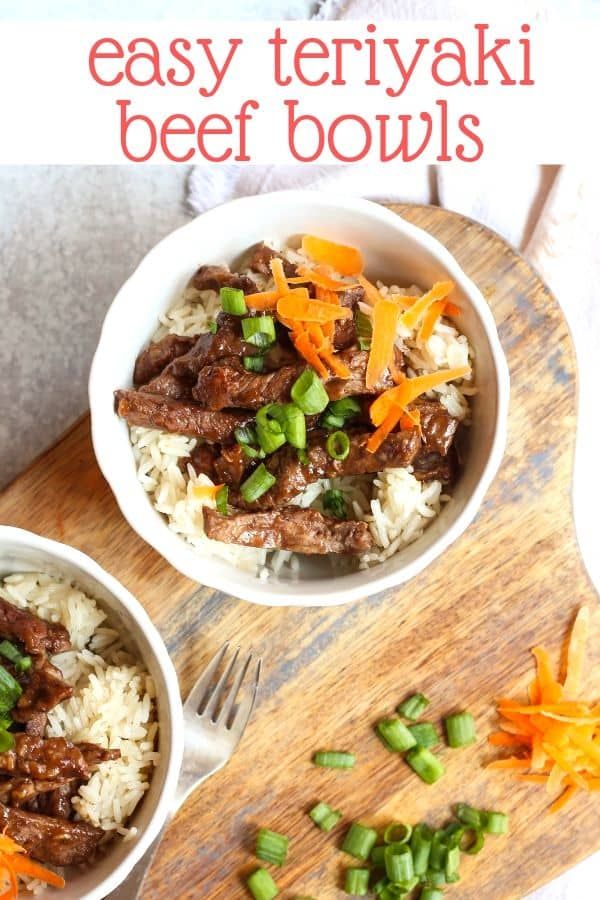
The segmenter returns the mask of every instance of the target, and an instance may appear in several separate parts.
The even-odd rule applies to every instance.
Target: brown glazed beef
[[[335,323],[333,342],[335,350],[343,350],[351,347],[357,343],[357,336],[354,315],[358,307],[358,303],[364,300],[365,293],[362,286],[355,286],[340,293],[339,297],[342,306],[351,309],[353,314],[352,318],[340,320]]]
[[[117,414],[133,425],[161,429],[166,431],[204,439],[212,443],[229,443],[233,441],[235,428],[245,425],[253,418],[251,414],[241,411],[216,412],[204,409],[196,403],[176,400],[143,392],[118,390],[115,394]]]
[[[20,733],[15,735],[15,747],[0,754],[0,772],[40,780],[68,780],[72,778],[90,778],[90,768],[81,749],[63,738],[52,738],[44,739]]]
[[[262,242],[256,246],[253,250],[248,263],[248,268],[265,276],[271,276],[270,263],[272,259],[277,258],[281,259],[283,264],[283,269],[286,277],[293,277],[297,274],[295,265],[291,262],[283,257],[283,255]]]
[[[414,477],[420,481],[427,481],[438,480],[446,484],[454,482],[458,469],[456,455],[453,451],[451,447],[448,454],[444,456],[435,452],[420,452],[412,464]]]
[[[228,447],[222,447],[220,453],[217,457],[214,464],[215,478],[218,483],[223,483],[234,486],[239,486],[243,479],[250,462],[241,446],[235,444]]]
[[[236,360],[232,359],[203,367],[199,375],[198,381],[193,391],[193,396],[197,402],[208,409],[219,410],[230,407],[256,410],[266,404],[274,402],[285,402],[289,400],[291,387],[307,365],[301,362],[264,374],[248,372]]]
[[[143,385],[147,383],[162,372],[166,366],[176,358],[188,352],[193,347],[196,337],[185,337],[173,334],[167,334],[162,338],[149,344],[138,356],[135,363],[133,381],[136,386]]]
[[[191,452],[190,456],[180,460],[180,468],[185,474],[187,470],[187,465],[191,464],[197,475],[203,474],[210,478],[213,482],[216,480],[215,466],[215,462],[219,455],[219,448],[213,445],[203,444],[197,444],[195,448]]]
[[[254,281],[248,276],[231,272],[228,267],[219,265],[202,265],[193,276],[191,280],[191,285],[199,291],[210,290],[218,291],[223,287],[230,287],[235,289],[242,290],[245,294],[257,292],[257,287]]]
[[[120,759],[121,755],[120,750],[104,748],[96,744],[88,742],[80,742],[75,745],[82,755],[88,767],[93,768],[104,762]]]
[[[316,510],[289,507],[284,510],[275,510],[259,513],[246,513],[224,516],[209,508],[204,509],[204,521],[206,534],[210,538],[228,543],[267,549],[282,549],[305,554],[357,554],[372,548],[372,540],[367,523],[355,521],[343,521],[325,516]]]
[[[87,861],[93,856],[100,841],[104,835],[104,831],[84,822],[60,819],[8,807],[0,803],[0,830],[24,847],[31,856],[43,862],[58,866],[78,865]]]
[[[5,638],[14,639],[23,645],[27,653],[33,655],[52,654],[64,652],[71,647],[68,631],[62,625],[50,623],[26,611],[22,610],[5,600],[0,598],[0,635]]]
[[[46,713],[59,703],[73,695],[73,688],[64,680],[61,671],[44,658],[27,674],[23,692],[11,712],[13,719],[21,723],[28,723],[33,717],[37,722],[40,713]]]
[[[338,357],[350,370],[350,377],[346,379],[332,378],[326,382],[325,387],[330,400],[337,400],[346,397],[373,394],[378,394],[394,385],[393,380],[387,369],[374,389],[366,389],[366,374],[369,356],[369,351],[351,350],[346,350],[339,353]]]
[[[428,400],[417,401],[414,405],[420,414],[420,424],[424,450],[430,453],[434,453],[446,456],[453,442],[459,423],[458,419],[451,416],[441,402]]]
[[[385,468],[406,466],[412,463],[420,448],[420,439],[416,430],[390,434],[376,452],[371,453],[365,448],[371,432],[347,433],[350,440],[350,451],[345,460],[335,460],[328,453],[325,446],[327,437],[323,432],[314,432],[309,438],[307,449],[308,464],[304,464],[300,461],[296,450],[288,445],[275,452],[265,460],[266,468],[276,477],[276,484],[255,502],[247,504],[237,492],[229,495],[232,505],[247,509],[273,509],[284,505],[309,484],[321,479],[375,473]]]

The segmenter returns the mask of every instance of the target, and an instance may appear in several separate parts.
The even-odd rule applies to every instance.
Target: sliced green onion
[[[347,833],[342,846],[342,850],[352,856],[362,861],[364,861],[368,859],[377,839],[377,832],[373,829],[358,823],[353,823]]]
[[[444,872],[430,869],[426,874],[425,881],[430,885],[434,887],[438,887],[442,885],[446,884],[446,878]]]
[[[320,421],[322,427],[328,430],[336,430],[342,428],[346,422],[341,416],[336,416],[327,411],[323,415]]]
[[[471,828],[476,829],[481,829],[483,826],[483,818],[485,814],[482,811],[463,803],[458,803],[455,808],[455,814],[459,821]]]
[[[447,883],[451,883],[458,880],[460,860],[460,845],[449,847],[446,854],[445,867],[445,875]]]
[[[241,323],[244,340],[257,346],[262,347],[275,343],[276,339],[275,322],[272,316],[266,315],[244,318]]]
[[[399,715],[412,721],[416,721],[422,714],[430,701],[421,693],[415,693],[398,706],[397,710]]]
[[[399,898],[406,897],[406,893],[398,894],[396,886],[388,882],[387,886],[385,886],[379,895],[379,900],[399,900]]]
[[[383,892],[389,885],[389,880],[386,875],[384,876],[372,885],[371,892],[376,896],[381,896]]]
[[[11,716],[7,715],[2,715],[0,718],[0,730],[6,731],[12,726],[13,720]]]
[[[304,449],[306,446],[306,421],[304,413],[293,403],[286,404],[274,404],[270,414],[280,425],[288,442],[297,449]]]
[[[22,654],[14,644],[7,640],[2,640],[0,643],[0,654],[13,663],[17,663],[22,656]]]
[[[279,410],[279,404],[269,404],[259,409],[256,414],[256,428],[258,441],[262,450],[268,455],[278,449],[286,442],[286,438],[283,427],[278,419],[274,414]]]
[[[414,876],[412,878],[406,881],[391,883],[388,887],[388,891],[396,898],[405,898],[419,882],[418,877]]]
[[[243,356],[242,360],[245,370],[250,372],[261,373],[264,368],[264,361],[263,356],[257,355],[255,356]]]
[[[228,499],[229,489],[227,485],[223,485],[219,490],[216,495],[215,500],[216,508],[219,513],[223,515],[228,515]]]
[[[350,452],[350,439],[343,431],[336,431],[328,436],[326,443],[326,449],[328,453],[333,459],[341,461],[347,458]]]
[[[445,867],[446,854],[448,849],[445,834],[443,829],[438,829],[434,832],[431,844],[429,860],[429,869],[435,871],[443,871]],[[427,875],[428,881],[431,881],[429,874]]]
[[[264,861],[275,865],[282,866],[285,861],[289,844],[289,839],[283,835],[265,828],[260,828],[257,837],[255,855],[260,859]]]
[[[5,730],[0,730],[0,752],[4,753],[5,752],[13,748],[15,744],[15,739],[13,734]]]
[[[15,705],[22,693],[22,689],[18,682],[13,677],[7,669],[0,665],[0,714],[9,712]]]
[[[18,674],[22,674],[26,672],[30,669],[32,665],[32,659],[28,656],[24,656],[16,663],[15,667]]]
[[[502,834],[507,833],[509,824],[508,817],[505,813],[489,811],[482,813],[483,818],[482,823],[483,829],[486,833],[495,834]]]
[[[314,764],[323,767],[345,769],[352,768],[355,764],[356,758],[353,753],[341,751],[319,751],[314,754],[313,759]]]
[[[213,334],[216,334],[218,330],[218,326],[216,321],[212,321],[208,323],[208,331]]]
[[[413,865],[415,874],[420,877],[425,875],[428,869],[432,841],[434,833],[426,824],[420,822],[413,830],[411,837],[410,844],[413,857]]]
[[[323,802],[319,802],[309,813],[310,818],[322,831],[329,832],[335,827],[342,817],[342,813],[333,809],[327,804]]]
[[[377,731],[384,743],[391,751],[398,752],[403,752],[416,746],[417,742],[406,726],[397,718],[381,720],[377,725]]]
[[[346,421],[354,417],[361,412],[361,407],[359,402],[354,398],[341,398],[343,399],[331,402],[322,417],[321,421],[321,425],[326,428],[331,429],[341,428],[345,425]]]
[[[347,506],[346,501],[342,492],[336,489],[329,489],[323,494],[322,501],[324,510],[339,519],[347,519]]]
[[[448,744],[452,748],[459,748],[470,745],[476,741],[475,723],[473,717],[470,713],[466,711],[447,716],[444,720]]]
[[[271,488],[276,482],[276,478],[268,471],[262,462],[255,470],[240,486],[240,492],[245,502],[249,503],[253,502],[259,498]]]
[[[386,874],[392,883],[405,883],[411,880],[414,875],[413,860],[411,851],[409,846],[405,845],[398,845],[396,846],[388,846],[385,851],[385,866]]]
[[[255,900],[273,900],[279,893],[276,883],[268,872],[262,868],[258,868],[247,880],[247,886]]]
[[[371,318],[361,310],[357,310],[355,314],[355,323],[359,344],[361,350],[366,350],[370,349],[373,331]]]
[[[387,844],[404,844],[410,841],[413,829],[411,825],[404,823],[396,823],[394,822],[387,826],[383,835],[384,842]]]
[[[322,413],[329,401],[329,398],[323,384],[314,370],[308,367],[299,377],[291,388],[291,398],[304,413],[309,415]]]
[[[297,455],[298,459],[302,465],[308,465],[310,461],[308,454],[305,449],[297,449]]]
[[[255,429],[248,425],[246,426],[235,428],[234,433],[235,438],[238,444],[257,444],[257,437]]]
[[[220,300],[223,311],[229,314],[238,315],[243,315],[248,312],[243,291],[241,290],[229,287],[222,287],[220,290]]]
[[[485,842],[485,835],[480,829],[476,829],[468,826],[465,831],[465,835],[468,839],[467,842],[461,841],[460,850],[469,855],[477,855],[483,847]]]
[[[409,725],[408,729],[415,739],[418,746],[427,748],[435,746],[440,743],[440,737],[434,725],[429,722],[422,722]]]
[[[345,893],[355,896],[366,896],[368,893],[368,889],[370,873],[370,869],[354,868],[346,869],[344,889]]]
[[[428,784],[432,784],[445,774],[445,768],[441,762],[429,749],[421,747],[415,747],[406,754],[406,761],[421,779]]]
[[[370,860],[375,866],[380,867],[384,867],[385,861],[385,855],[386,845],[378,845],[373,847],[370,856]]]
[[[242,450],[247,457],[251,459],[264,459],[266,455],[262,449],[258,449],[247,444],[240,444]]]
[[[432,886],[425,885],[421,891],[419,900],[444,900],[444,896],[443,892]]]
[[[465,827],[463,825],[456,822],[452,822],[443,829],[445,843],[449,847],[453,847],[460,846],[461,841],[465,831]]]

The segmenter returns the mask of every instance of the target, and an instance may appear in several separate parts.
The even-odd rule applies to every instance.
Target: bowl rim
[[[169,233],[144,256],[116,294],[106,313],[90,371],[89,388],[92,441],[97,462],[124,517],[134,531],[180,573],[196,582],[259,605],[276,606],[336,606],[400,586],[421,572],[463,534],[475,517],[501,463],[507,439],[510,384],[509,370],[492,313],[480,290],[466,274],[450,251],[435,237],[380,203],[358,197],[300,189],[292,189],[236,198],[225,202],[205,212]],[[468,298],[484,330],[496,379],[496,415],[490,449],[478,481],[457,517],[434,542],[412,560],[385,575],[376,576],[377,566],[370,569],[371,577],[368,584],[344,584],[352,575],[330,579],[319,578],[308,582],[272,582],[250,577],[247,584],[239,587],[236,581],[213,573],[210,567],[201,568],[206,556],[198,554],[181,539],[170,550],[164,546],[163,536],[168,525],[149,515],[139,516],[118,487],[112,464],[110,443],[99,427],[95,410],[103,401],[105,359],[110,358],[109,338],[113,327],[117,324],[131,284],[142,270],[171,245],[175,245],[183,231],[221,217],[226,209],[234,221],[243,221],[249,207],[274,203],[295,204],[308,202],[316,207],[338,208],[341,212],[362,213],[403,234],[429,252],[446,271]]]
[[[100,882],[82,896],[80,900],[101,900],[122,884],[133,868],[146,852],[168,819],[171,811],[172,800],[179,777],[183,755],[184,733],[183,713],[178,678],[164,642],[156,627],[139,601],[113,576],[88,555],[70,545],[41,536],[28,530],[7,525],[0,525],[0,545],[8,542],[45,553],[54,558],[59,569],[62,562],[70,563],[100,583],[135,620],[147,639],[163,678],[162,695],[169,709],[170,723],[170,738],[168,747],[161,748],[161,753],[168,753],[164,780],[156,803],[148,823],[122,861]]]

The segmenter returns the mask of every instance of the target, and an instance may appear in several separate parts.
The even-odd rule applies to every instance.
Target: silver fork
[[[161,840],[170,820],[197,786],[225,765],[235,751],[247,724],[254,704],[260,678],[261,658],[255,658],[251,652],[242,659],[238,647],[215,684],[216,677],[228,653],[230,642],[226,642],[209,663],[194,685],[183,707],[185,732],[183,762],[171,812],[162,830],[122,884],[104,900],[134,900],[139,896],[146,873],[150,867]],[[236,701],[247,673],[251,675],[250,688],[236,708]],[[231,687],[225,690],[230,681]]]

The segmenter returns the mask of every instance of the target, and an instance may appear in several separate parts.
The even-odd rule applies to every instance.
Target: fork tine
[[[219,716],[217,720],[217,724],[226,726],[230,716],[242,683],[253,657],[251,651],[238,669],[236,676],[227,696],[224,701]]]
[[[228,640],[217,652],[205,668],[193,686],[188,696],[184,705],[184,712],[190,712],[197,713],[206,695],[212,680],[221,663],[230,643]]]
[[[254,679],[252,687],[246,698],[240,705],[231,724],[231,731],[238,741],[240,739],[244,731],[253,708],[258,689],[260,678],[262,660],[259,656],[254,673]]]
[[[222,697],[225,687],[235,668],[239,654],[240,648],[238,647],[235,651],[231,660],[222,673],[205,706],[200,715],[209,719],[213,719],[215,711]]]

